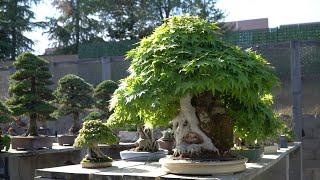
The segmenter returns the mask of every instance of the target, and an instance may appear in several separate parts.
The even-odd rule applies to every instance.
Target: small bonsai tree
[[[173,157],[180,158],[188,157],[193,158],[214,158],[218,156],[231,156],[230,149],[233,145],[233,138],[235,133],[248,139],[263,139],[277,132],[279,121],[271,109],[272,99],[271,90],[279,81],[274,74],[274,70],[266,60],[251,50],[244,51],[238,47],[230,45],[222,41],[218,33],[219,29],[216,24],[193,16],[176,16],[168,19],[149,36],[141,41],[138,47],[128,52],[127,59],[132,59],[130,69],[131,74],[123,80],[119,87],[115,92],[111,102],[111,107],[114,112],[107,122],[111,124],[143,121],[151,125],[167,124],[172,121],[176,145]]]
[[[118,84],[115,82],[111,80],[105,80],[98,84],[94,90],[93,96],[95,101],[94,107],[98,109],[98,112],[93,112],[89,113],[87,117],[84,118],[84,120],[93,119],[107,119],[110,115],[111,112],[109,110],[109,102],[114,91],[118,88]]]
[[[5,151],[8,151],[10,147],[10,140],[11,140],[9,136],[8,135],[4,135],[3,137],[2,132],[2,131],[0,128],[0,151],[5,148]]]
[[[4,103],[0,100],[0,123],[5,123],[13,121],[13,119],[11,115],[11,112]]]
[[[58,104],[58,109],[54,112],[57,117],[68,115],[72,115],[73,119],[73,126],[69,129],[69,133],[77,135],[80,128],[80,122],[79,115],[87,108],[91,108],[93,101],[92,95],[93,89],[92,85],[88,83],[83,79],[77,76],[72,74],[68,74],[63,77],[58,81],[57,88],[54,92],[55,100],[54,102]]]
[[[100,120],[89,120],[85,122],[84,121],[82,129],[80,131],[78,136],[75,141],[74,146],[77,147],[82,147],[87,146],[88,148],[88,152],[84,159],[82,161],[83,163],[88,162],[109,162],[113,160],[109,157],[104,155],[102,151],[98,148],[98,143],[109,144],[113,144],[117,142],[118,140],[116,136],[114,136],[110,128],[104,123]]]
[[[48,63],[47,61],[30,53],[24,53],[19,55],[16,60],[13,64],[16,68],[16,72],[11,75],[10,78],[9,92],[11,96],[8,100],[7,103],[10,109],[15,116],[24,115],[29,116],[29,125],[27,135],[34,136],[38,136],[37,125],[37,120],[52,120],[52,116],[51,118],[50,115],[55,109],[49,102],[53,99],[52,90],[48,87],[54,83],[50,80],[52,76],[49,70]]]

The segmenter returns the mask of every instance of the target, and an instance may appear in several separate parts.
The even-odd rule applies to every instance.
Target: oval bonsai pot
[[[247,149],[231,150],[231,153],[237,156],[244,157],[248,158],[248,162],[255,162],[259,161],[262,157],[264,153],[264,149],[261,147],[256,147],[258,148]]]
[[[78,135],[59,135],[58,138],[58,144],[61,146],[71,146],[73,145],[75,140],[77,136]]]
[[[168,153],[168,151],[166,150],[160,150],[156,152],[142,152],[130,150],[125,150],[120,152],[120,156],[122,160],[133,161],[157,161],[161,158],[165,158]]]
[[[234,160],[222,161],[209,161],[187,160],[177,160],[172,158],[168,156],[168,157],[160,159],[159,161],[164,171],[169,172],[175,174],[184,174],[205,175],[220,174],[231,173],[240,172],[245,170],[246,169],[246,165],[244,164],[249,160],[246,158],[242,157]]]
[[[12,136],[11,139],[11,148],[13,149],[20,150],[35,150],[45,148],[51,149],[55,137],[49,136]]]
[[[83,168],[88,168],[92,169],[90,168],[94,169],[103,168],[111,167],[112,165],[112,161],[108,162],[81,162],[82,169]]]

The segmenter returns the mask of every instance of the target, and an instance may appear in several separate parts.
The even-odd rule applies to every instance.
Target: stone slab
[[[140,162],[118,161],[113,162],[113,167],[101,169],[85,169],[78,165],[65,166],[52,168],[40,169],[36,170],[36,174],[38,179],[44,178],[51,179],[55,179],[59,178],[64,179],[68,179],[68,178],[80,180],[82,178],[102,180],[103,179],[223,179],[227,180],[232,179],[259,179],[258,177],[266,171],[277,164],[291,153],[295,151],[300,149],[301,143],[295,143],[295,145],[280,149],[276,154],[264,155],[260,161],[256,163],[247,163],[246,165],[247,169],[240,173],[222,175],[202,176],[177,175],[171,174],[167,174],[161,169],[161,165],[157,162],[150,163]],[[281,172],[285,173],[285,170]]]

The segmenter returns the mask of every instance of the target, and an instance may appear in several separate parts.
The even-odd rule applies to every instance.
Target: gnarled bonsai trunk
[[[223,155],[227,153],[233,144],[233,136],[232,121],[226,114],[226,110],[222,103],[209,92],[205,92],[194,98],[189,94],[184,97],[180,100],[180,112],[177,117],[174,118],[173,123],[173,128],[175,133],[176,147],[174,150],[174,157],[200,157],[204,155],[200,153],[205,152],[205,155],[209,157],[218,154]],[[192,106],[191,101],[193,100],[195,108]]]
[[[38,136],[37,124],[36,119],[37,121],[37,114],[33,113],[31,115],[30,113],[29,121],[29,125],[28,130],[26,136]]]
[[[102,152],[98,146],[98,144],[94,144],[90,146],[89,146],[87,150],[87,152],[86,159],[89,160],[100,159],[106,157],[103,152]]]
[[[138,125],[137,129],[138,129],[139,138],[135,143],[138,147],[134,150],[138,151],[153,152],[159,151],[158,150],[158,145],[157,141],[155,141],[153,134],[153,132],[151,128],[146,127],[142,125]]]
[[[69,133],[75,135],[77,135],[78,134],[80,129],[79,116],[79,112],[73,112],[73,124],[69,130]]]

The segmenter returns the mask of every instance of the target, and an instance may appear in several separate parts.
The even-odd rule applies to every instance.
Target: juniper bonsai
[[[129,69],[130,75],[122,80],[111,101],[111,108],[114,112],[107,121],[112,125],[119,123],[130,123],[143,121],[151,125],[166,124],[172,120],[176,145],[173,156],[181,158],[187,157],[220,156],[230,156],[230,149],[233,145],[233,133],[248,139],[263,139],[277,132],[279,121],[271,109],[272,100],[271,89],[278,84],[278,79],[274,74],[274,70],[267,61],[258,54],[250,49],[245,51],[238,47],[230,45],[222,41],[218,33],[219,29],[217,25],[195,16],[178,16],[167,19],[148,37],[141,40],[138,47],[128,52],[126,58],[132,60]]]
[[[87,83],[84,79],[77,76],[73,74],[68,74],[63,77],[58,81],[56,90],[54,92],[55,100],[54,102],[58,104],[58,109],[54,112],[57,117],[68,115],[72,115],[73,119],[73,126],[69,129],[69,133],[74,134],[78,134],[80,127],[80,122],[79,116],[86,108],[90,108],[92,106],[93,100],[92,96],[93,88],[91,84]]]
[[[37,120],[50,120],[54,119],[49,115],[56,109],[49,103],[53,99],[52,90],[48,87],[54,83],[51,81],[52,75],[49,70],[49,63],[45,60],[30,53],[23,53],[18,56],[16,60],[13,64],[16,70],[10,77],[9,92],[11,96],[8,100],[7,103],[10,109],[15,116],[24,115],[29,116],[29,125],[28,130],[26,135],[34,136],[38,136],[37,125]]]
[[[109,102],[114,91],[118,88],[118,84],[115,82],[111,80],[105,80],[98,84],[94,90],[93,96],[95,101],[94,107],[98,109],[98,112],[92,112],[88,114],[88,116],[83,120],[92,119],[108,119],[108,116],[109,118],[111,112],[109,110]]]
[[[87,146],[88,148],[88,153],[85,157],[82,162],[105,162],[112,161],[112,159],[103,154],[103,153],[98,146],[98,143],[107,144],[112,144],[117,143],[118,140],[116,136],[114,136],[110,128],[104,123],[100,120],[89,120],[85,122],[84,122],[82,128],[79,133],[78,137],[76,138],[74,146],[77,147],[82,147]]]

